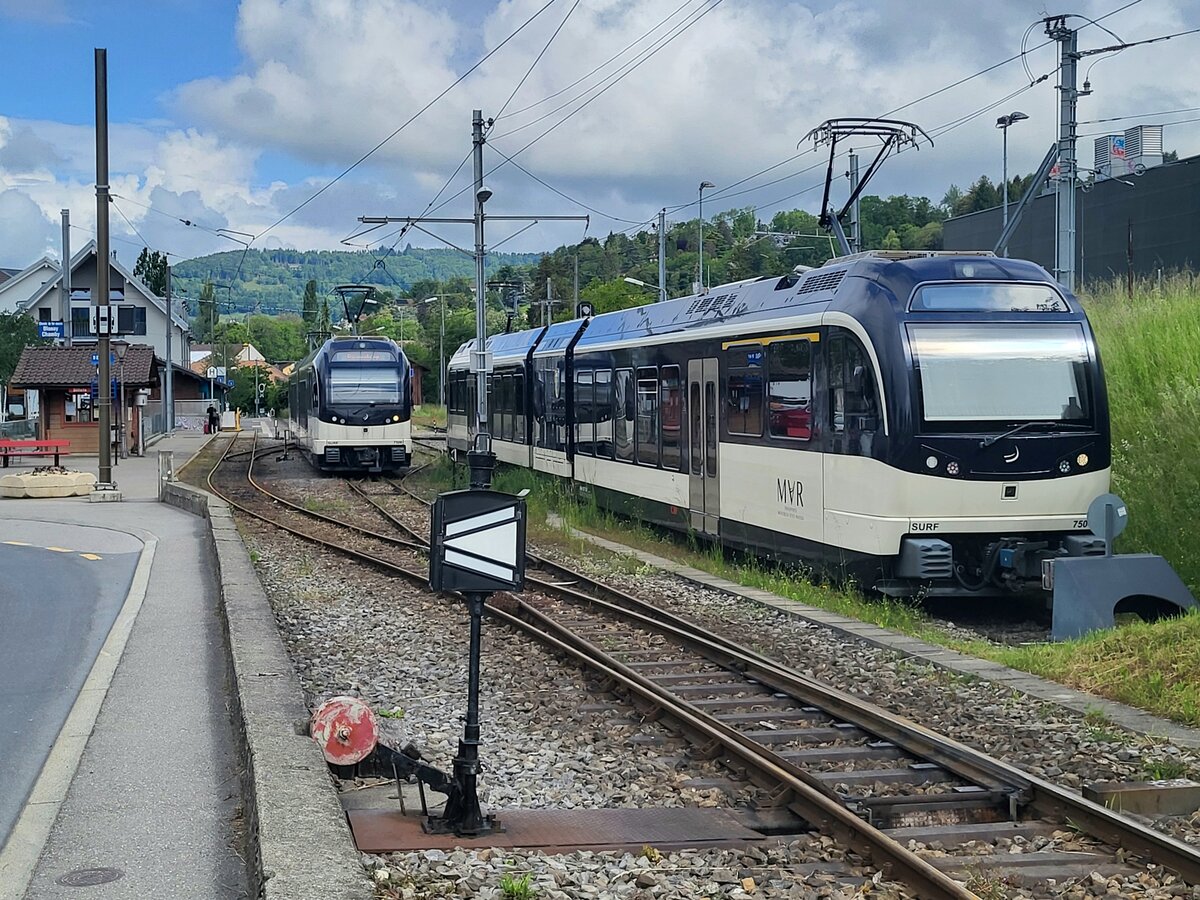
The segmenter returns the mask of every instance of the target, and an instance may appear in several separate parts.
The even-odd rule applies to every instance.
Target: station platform
[[[88,895],[99,898],[238,898],[248,896],[239,776],[240,767],[229,710],[228,659],[204,520],[158,501],[158,450],[173,450],[177,466],[204,446],[205,434],[182,432],[151,445],[145,457],[122,458],[112,471],[124,502],[94,503],[86,498],[0,500],[0,739],[6,769],[0,779],[0,900],[79,897],[79,886],[94,885]],[[63,462],[73,469],[96,472],[97,459],[72,455]]]

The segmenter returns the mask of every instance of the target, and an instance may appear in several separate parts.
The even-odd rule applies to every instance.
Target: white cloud
[[[705,212],[750,205],[816,208],[824,156],[812,153],[738,188],[730,185],[793,154],[807,131],[828,117],[878,115],[1018,52],[1025,28],[1044,14],[1041,0],[1007,0],[975,5],[967,16],[959,0],[931,0],[915,9],[905,0],[743,0],[721,4],[629,75],[517,158],[524,167],[586,204],[638,222],[662,207],[692,202],[702,178],[719,185],[705,197]],[[120,207],[147,240],[179,253],[204,253],[237,245],[171,220],[257,233],[302,202],[417,111],[536,11],[545,0],[498,0],[479,13],[476,0],[241,0],[235,34],[244,58],[237,72],[185,83],[170,97],[171,124],[142,109],[136,122],[111,123],[113,190],[158,212],[125,202]],[[560,1],[356,171],[269,234],[283,246],[337,247],[361,214],[419,214],[470,149],[470,110],[497,115],[571,5]],[[491,131],[488,166],[519,150],[577,105],[532,123],[580,93],[579,87],[534,107],[651,30],[683,1],[591,0],[579,5]],[[999,177],[1000,137],[992,126],[997,115],[1018,108],[1031,116],[1009,133],[1010,173],[1032,171],[1055,136],[1057,97],[1052,78],[936,138],[936,146],[889,160],[870,192],[940,195],[952,180],[964,186],[983,172]],[[55,233],[58,208],[69,205],[81,226],[94,227],[93,132],[89,126],[0,118],[0,187],[27,197],[41,214],[30,234]],[[1200,105],[1200,36],[1189,36],[1107,57],[1087,57],[1094,93],[1080,102],[1082,120]],[[931,130],[993,103],[1028,83],[1021,63],[1013,63],[898,113]],[[508,165],[489,177],[493,213],[571,214],[582,211]],[[1145,0],[1104,23],[1128,41],[1200,26],[1200,8],[1167,0]],[[580,237],[581,225],[542,223],[504,248],[537,250]],[[1166,128],[1166,144],[1185,156],[1200,152],[1200,127],[1183,124]],[[1032,49],[1026,60],[1035,76],[1055,70],[1056,47]],[[1114,41],[1095,26],[1080,32],[1082,49]],[[1108,11],[1110,0],[1083,0],[1078,11],[1095,18]],[[119,215],[113,217],[114,236],[138,240]],[[469,210],[469,192],[443,211],[456,216]],[[1124,129],[1124,122],[1081,125],[1080,132]],[[594,217],[589,234],[625,226]],[[468,184],[468,163],[442,200]],[[488,233],[491,244],[509,233],[497,222]],[[1040,25],[1029,34],[1031,48],[1046,41]],[[1091,163],[1090,136],[1081,142],[1080,160]],[[705,9],[704,0],[686,0],[684,12]],[[442,232],[460,243],[470,238],[451,227]],[[866,159],[871,145],[855,146]]]

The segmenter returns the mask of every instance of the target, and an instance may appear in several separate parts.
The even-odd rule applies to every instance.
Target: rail
[[[551,578],[526,573],[527,588],[534,600],[502,595],[489,603],[489,613],[603,675],[640,702],[668,718],[680,731],[711,751],[715,747],[786,797],[787,804],[816,827],[857,850],[928,898],[968,898],[976,895],[867,821],[871,809],[834,793],[823,780],[700,708],[631,666],[616,659],[539,608],[536,597],[550,597],[663,636],[752,685],[795,701],[876,737],[923,761],[920,766],[942,769],[971,786],[978,803],[1007,803],[1009,818],[1039,816],[1065,823],[1105,843],[1138,853],[1174,871],[1191,883],[1200,883],[1200,851],[1046,781],[790,669],[727,638],[698,627],[665,610],[554,561],[530,553],[531,562]],[[260,452],[255,434],[245,474],[247,485],[279,507],[409,552],[427,552],[427,540],[357,485],[347,481],[353,492],[409,536],[403,540],[308,509],[263,487],[252,475]],[[425,586],[427,574],[321,536],[251,508],[214,485],[214,474],[231,457],[232,439],[207,476],[208,487],[244,513]],[[392,489],[416,497],[407,486],[388,481]]]

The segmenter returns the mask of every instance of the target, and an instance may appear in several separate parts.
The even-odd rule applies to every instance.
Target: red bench
[[[54,465],[58,466],[61,455],[69,455],[70,440],[0,440],[0,454],[3,458],[3,467],[9,467],[10,456],[31,456],[35,457],[54,456]]]

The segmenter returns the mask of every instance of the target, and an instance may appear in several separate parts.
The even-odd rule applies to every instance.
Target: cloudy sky
[[[108,48],[113,247],[130,263],[144,241],[183,258],[240,246],[214,233],[220,228],[255,236],[254,247],[340,248],[361,215],[412,215],[454,197],[470,180],[470,163],[450,178],[470,150],[471,109],[495,118],[485,159],[494,196],[488,207],[493,214],[591,214],[590,235],[634,227],[666,206],[675,220],[694,217],[698,183],[710,180],[704,212],[752,206],[766,219],[778,208],[817,208],[825,161],[802,138],[827,117],[895,115],[925,127],[935,143],[886,163],[870,192],[924,194],[938,201],[951,181],[964,187],[984,171],[998,180],[1002,158],[996,115],[1018,109],[1031,117],[1010,129],[1009,172],[1032,172],[1056,135],[1056,52],[1038,19],[1065,11],[1040,0],[592,0],[49,0],[0,0],[0,266],[23,266],[44,253],[58,255],[61,208],[70,208],[78,247],[95,229],[93,47]],[[1185,156],[1200,154],[1200,33],[1082,60],[1094,93],[1080,101],[1080,134],[1092,135],[1143,123],[1166,123],[1165,144]],[[1200,28],[1200,2],[1189,0],[1074,0],[1082,50]],[[585,235],[583,223],[540,223],[516,236],[504,249],[547,250]],[[410,119],[408,124],[353,171],[297,212],[292,211]],[[469,191],[440,207],[440,215],[470,215]],[[380,252],[395,240],[393,228],[356,239]],[[461,246],[473,240],[469,228],[442,225],[440,233]],[[1025,56],[914,104],[920,98],[1021,53]],[[492,246],[520,227],[498,222],[488,228]],[[1080,141],[1081,165],[1092,165],[1091,136]],[[412,232],[403,241],[436,247],[434,240]]]

